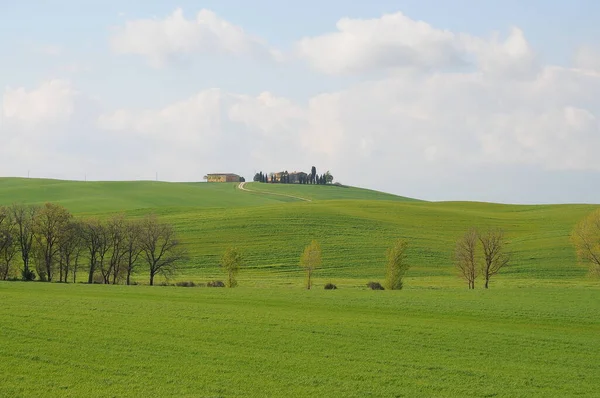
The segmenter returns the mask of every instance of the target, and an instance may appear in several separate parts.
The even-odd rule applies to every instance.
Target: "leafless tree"
[[[108,278],[105,278],[105,284],[112,278],[112,284],[116,284],[121,276],[122,272],[123,261],[126,254],[126,244],[125,240],[126,226],[126,221],[124,215],[120,214],[109,220],[107,226],[109,250],[110,256],[108,259]]]
[[[575,227],[572,233],[571,238],[576,250],[577,257],[580,261],[589,265],[591,274],[600,276],[600,209],[591,213],[579,222]]]
[[[485,280],[485,288],[489,288],[489,282],[492,276],[497,274],[502,268],[508,265],[509,261],[509,257],[506,251],[506,243],[503,231],[499,229],[489,229],[477,236],[481,244],[483,252],[483,260],[481,272]]]
[[[178,262],[186,258],[186,254],[176,237],[175,232],[171,225],[165,223],[159,222],[156,216],[150,215],[145,218],[141,223],[140,242],[143,257],[148,266],[149,274],[149,283],[153,286],[155,277],[159,273],[166,276],[170,275],[176,270],[176,266]]]
[[[23,278],[27,280],[32,279],[30,271],[30,261],[32,254],[35,232],[34,226],[36,215],[39,209],[37,206],[21,204],[14,204],[9,207],[9,215],[11,222],[15,224],[15,238],[17,247],[20,252],[23,263]]]
[[[73,276],[73,283],[76,283],[76,276],[79,265],[79,260],[84,246],[82,233],[83,231],[82,224],[76,221],[72,220],[66,225],[59,241],[59,262],[60,280],[66,283],[68,282],[69,273],[72,272]]]
[[[34,227],[35,233],[34,235],[41,262],[40,267],[43,271],[48,281],[52,281],[55,267],[59,259],[59,255],[61,235],[65,233],[68,225],[73,216],[62,206],[50,203],[47,203],[39,209],[35,218]]]
[[[94,275],[97,270],[103,270],[104,268],[106,254],[109,248],[108,239],[108,235],[106,227],[97,219],[91,219],[82,223],[82,234],[84,243],[87,251],[90,264],[89,263],[88,282],[90,284],[94,282]]]
[[[124,237],[124,263],[126,274],[126,284],[130,286],[130,278],[138,263],[138,260],[142,250],[141,245],[141,224],[135,221],[128,221],[125,226]]]
[[[13,263],[13,260],[16,254],[14,223],[12,223],[8,213],[8,209],[2,206],[0,209],[0,280],[6,280],[10,274]]]
[[[455,255],[455,263],[460,275],[468,284],[469,289],[475,289],[475,282],[478,272],[477,256],[478,234],[476,228],[470,228],[456,244]]]

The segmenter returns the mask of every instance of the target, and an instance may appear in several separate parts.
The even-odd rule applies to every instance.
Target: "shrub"
[[[36,275],[34,271],[30,270],[26,270],[28,271],[22,271],[22,280],[25,281],[32,281],[36,279]]]
[[[164,281],[162,282],[161,283],[160,281],[159,286],[170,286],[170,284],[168,282]]]
[[[181,287],[194,287],[197,285],[192,281],[178,281],[180,282],[176,282],[176,286]]]
[[[385,288],[378,282],[374,282],[372,281],[367,283],[367,287],[368,287],[372,290],[385,290]]]
[[[337,286],[335,284],[331,283],[327,283],[324,288],[326,290],[336,290],[337,288]]]
[[[219,281],[211,281],[207,283],[207,287],[225,287],[225,283],[223,281],[217,280]]]

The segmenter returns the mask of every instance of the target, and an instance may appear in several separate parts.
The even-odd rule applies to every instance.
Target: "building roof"
[[[207,174],[207,176],[235,176],[239,177],[239,175],[232,173],[209,173],[211,174]]]

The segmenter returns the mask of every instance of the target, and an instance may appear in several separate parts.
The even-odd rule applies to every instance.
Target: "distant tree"
[[[126,234],[126,222],[124,214],[119,214],[112,217],[108,222],[106,228],[107,228],[109,249],[108,264],[105,280],[105,283],[117,284],[123,273],[123,264],[126,253],[125,232]]]
[[[328,170],[325,174],[325,181],[327,184],[331,184],[333,182],[334,178],[330,173]]]
[[[588,264],[591,275],[600,276],[600,209],[589,214],[577,223],[571,235],[571,239],[576,251],[577,256],[580,262]]]
[[[12,223],[8,213],[8,209],[4,207],[0,207],[0,280],[6,280],[11,273],[13,265],[13,260],[17,252],[15,238],[15,225]]]
[[[311,290],[312,284],[312,274],[314,270],[321,266],[322,260],[322,254],[320,244],[314,239],[305,249],[300,259],[300,266],[306,270],[306,288]]]
[[[39,210],[35,218],[34,227],[35,232],[34,236],[37,244],[40,256],[41,264],[45,277],[50,283],[53,279],[55,267],[59,261],[59,255],[60,247],[59,243],[71,220],[72,216],[67,209],[59,205],[50,203],[45,203]],[[62,274],[60,276],[62,281]]]
[[[262,181],[262,177],[261,173],[256,173],[254,176],[253,181],[256,182],[260,182]]]
[[[149,215],[141,223],[140,240],[143,258],[148,266],[150,285],[154,285],[154,280],[156,275],[160,274],[168,276],[174,273],[178,262],[186,258],[186,254],[177,239],[175,231],[171,225],[159,221],[155,215]]]
[[[240,268],[243,264],[243,259],[241,253],[236,249],[232,247],[229,247],[224,254],[221,260],[221,266],[227,274],[226,286],[230,288],[236,287],[238,284],[236,278]]]
[[[468,284],[469,289],[475,289],[475,282],[478,272],[477,254],[478,236],[478,231],[474,228],[470,228],[457,242],[455,252],[455,265],[460,275]]]
[[[245,178],[244,177],[240,177],[240,182],[245,182]]]
[[[81,254],[84,249],[82,231],[82,226],[78,221],[71,220],[65,228],[58,242],[59,248],[59,280],[66,283],[68,282],[69,273],[72,272],[73,276],[73,283],[75,283]]]
[[[30,269],[30,261],[32,256],[35,233],[35,219],[39,208],[37,206],[21,204],[13,204],[9,209],[8,213],[11,221],[9,221],[15,225],[15,240],[23,262],[23,266],[22,275],[24,280],[32,280],[35,276]]]
[[[109,247],[107,237],[106,229],[100,221],[96,219],[91,219],[86,221],[82,222],[82,234],[84,246],[88,254],[89,264],[88,279],[88,283],[91,284],[94,282],[94,274],[98,269],[103,270],[104,258]]]
[[[387,289],[394,290],[399,290],[403,288],[403,278],[407,271],[410,267],[407,261],[406,256],[407,242],[401,239],[398,239],[391,248],[388,249],[387,253],[386,276],[385,284]]]
[[[311,171],[311,175],[310,173],[311,179],[311,184],[315,184],[316,183],[316,179],[317,171],[315,166],[312,166]]]
[[[503,231],[499,229],[489,229],[486,231],[477,235],[483,251],[483,260],[481,273],[485,281],[484,287],[488,290],[490,278],[497,274],[501,269],[509,264],[509,257],[506,251],[506,243]]]
[[[126,284],[130,285],[131,274],[134,272],[137,266],[139,257],[142,251],[141,242],[141,227],[140,223],[133,221],[128,221],[126,224],[124,234],[124,249],[125,253],[124,257],[124,261],[126,272]]]

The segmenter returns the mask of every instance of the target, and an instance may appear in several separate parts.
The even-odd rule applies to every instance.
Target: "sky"
[[[600,2],[595,1],[383,0],[352,2],[337,0],[276,1],[272,0],[157,1],[0,0],[0,176],[64,179],[200,181],[206,173],[233,172],[251,179],[256,171],[307,171],[314,165],[319,173],[329,170],[337,182],[428,200],[465,200],[510,203],[600,203],[600,53]]]

